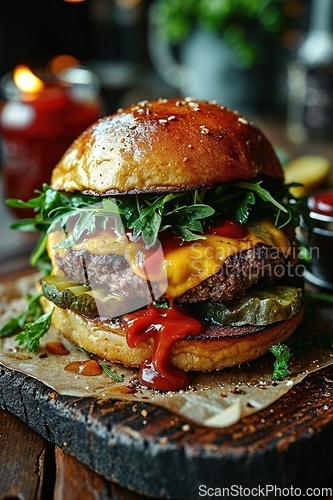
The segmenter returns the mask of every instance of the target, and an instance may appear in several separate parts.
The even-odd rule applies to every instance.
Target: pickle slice
[[[46,298],[53,302],[57,306],[64,309],[70,309],[75,312],[89,316],[97,317],[106,314],[117,315],[117,306],[121,297],[107,295],[106,291],[102,289],[92,291],[88,285],[75,283],[53,275],[49,275],[41,280],[43,293]]]
[[[208,301],[195,305],[200,314],[207,319],[222,325],[232,325],[239,326],[247,324],[261,326],[270,324],[288,319],[297,313],[302,309],[302,291],[300,288],[276,285],[265,288],[253,287],[248,290],[244,296],[234,299],[227,303],[221,303]]]

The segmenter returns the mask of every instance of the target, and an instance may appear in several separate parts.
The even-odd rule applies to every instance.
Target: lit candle
[[[92,99],[75,91],[75,82],[62,81],[53,77],[50,81],[39,78],[35,75],[26,66],[18,66],[15,70],[13,76],[17,92],[3,107],[0,116],[0,127],[2,139],[2,149],[5,196],[27,200],[32,196],[35,190],[40,188],[43,182],[49,182],[51,173],[55,165],[76,137],[101,116],[101,107],[96,95]],[[77,67],[76,71],[87,71]]]

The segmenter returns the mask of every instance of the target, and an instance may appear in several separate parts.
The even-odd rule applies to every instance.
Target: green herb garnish
[[[262,182],[256,182],[258,183],[250,182],[245,182],[241,181],[234,184],[237,187],[243,188],[249,190],[250,192],[255,193],[264,201],[269,202],[276,206],[280,211],[285,212],[287,213],[287,209],[276,200],[275,200],[269,192],[261,186]]]
[[[156,308],[161,309],[167,309],[169,308],[169,304],[167,300],[157,300],[153,302],[153,306]]]
[[[26,323],[22,332],[17,335],[16,339],[20,345],[25,344],[29,351],[36,352],[39,345],[40,338],[49,330],[51,323],[51,318],[53,313],[53,309],[50,313],[43,314],[37,319],[35,321]]]
[[[270,352],[275,355],[274,367],[272,376],[272,380],[279,380],[289,375],[290,371],[288,367],[288,362],[290,358],[290,352],[288,348],[285,344],[278,344],[280,345],[275,345],[270,348]]]
[[[15,339],[18,341],[19,345],[26,344],[29,351],[35,352],[38,347],[40,338],[47,332],[50,326],[53,309],[50,313],[44,314],[39,298],[43,295],[42,292],[34,295],[27,295],[27,309],[23,313],[5,323],[0,330],[0,338],[16,334],[16,333],[20,332]]]
[[[23,329],[24,325],[27,323],[36,321],[43,313],[43,310],[39,300],[43,293],[39,293],[34,295],[27,294],[27,309],[22,313],[16,317],[11,319],[3,325],[0,331],[0,338],[12,335],[18,332]]]
[[[37,191],[37,196],[26,202],[11,199],[6,201],[10,206],[34,209],[36,217],[15,222],[11,227],[20,230],[41,232],[41,237],[31,257],[31,265],[45,266],[47,262],[46,243],[47,235],[58,228],[64,230],[64,238],[57,247],[62,248],[71,247],[87,234],[92,234],[101,229],[105,229],[110,220],[121,235],[127,227],[132,231],[134,241],[141,237],[148,248],[154,247],[160,233],[168,229],[188,242],[205,238],[203,231],[209,225],[217,225],[222,218],[231,218],[242,224],[262,218],[273,218],[277,227],[282,227],[290,223],[294,228],[299,225],[301,215],[307,224],[309,222],[306,200],[293,198],[288,189],[295,184],[275,189],[273,195],[265,189],[262,182],[248,181],[231,183],[227,186],[185,193],[175,193],[163,195],[150,194],[128,195],[110,198],[89,196],[80,194],[65,194],[55,191],[44,183],[42,191]]]
[[[110,366],[105,363],[102,363],[97,360],[96,360],[96,356],[91,353],[83,348],[78,346],[77,347],[77,348],[91,359],[93,359],[97,361],[100,366],[105,374],[112,378],[117,382],[123,382],[123,378],[111,369]]]
[[[105,374],[112,378],[117,382],[123,382],[123,378],[111,369],[108,365],[103,363],[99,363]]]

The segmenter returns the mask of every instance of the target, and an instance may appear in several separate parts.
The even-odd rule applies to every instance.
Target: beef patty
[[[181,303],[195,303],[207,300],[218,301],[222,302],[231,300],[236,296],[244,294],[247,288],[264,278],[272,281],[281,275],[286,263],[284,257],[277,252],[275,248],[260,243],[253,248],[240,252],[228,257],[219,271],[176,299]],[[127,295],[142,297],[147,296],[147,282],[133,273],[124,257],[115,254],[105,255],[98,255],[92,254],[87,251],[77,251],[73,250],[67,253],[65,257],[57,258],[57,263],[59,267],[69,279],[81,283],[87,283],[92,287],[101,286],[105,287],[112,293],[122,295],[125,299]]]

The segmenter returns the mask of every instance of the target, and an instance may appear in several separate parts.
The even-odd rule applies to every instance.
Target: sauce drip
[[[163,391],[175,391],[185,389],[189,384],[189,379],[185,372],[170,363],[170,350],[174,342],[187,336],[199,334],[202,328],[202,323],[191,316],[189,312],[184,308],[172,305],[166,309],[162,308],[156,308],[151,305],[146,309],[122,316],[127,334],[127,344],[131,347],[135,347],[152,337],[154,338],[154,345],[152,358],[146,359],[140,364],[139,379],[145,386]],[[231,219],[223,219],[218,226],[212,226],[205,230],[205,234],[219,236],[224,238],[241,239],[248,235],[248,229]],[[161,233],[160,238],[163,250],[165,255],[177,248],[185,248],[193,242],[186,242],[182,237],[172,234],[169,230]],[[154,265],[158,268],[155,260]]]
[[[185,372],[176,367],[171,364],[169,359],[170,349],[173,343],[178,340],[184,338],[188,335],[195,335],[199,334],[202,328],[202,324],[190,315],[186,310],[176,306],[171,306],[166,309],[162,308],[156,308],[151,305],[146,310],[142,310],[123,316],[122,319],[125,325],[127,333],[127,342],[130,347],[135,347],[154,336],[154,345],[152,358],[147,359],[141,364],[139,372],[139,380],[145,385],[151,388],[163,391],[176,391],[184,389],[189,385],[189,379]]]
[[[248,230],[243,226],[234,220],[230,219],[222,219],[219,226],[210,226],[205,230],[205,234],[221,236],[221,237],[228,238],[237,239],[245,237],[248,233]]]
[[[327,192],[319,193],[316,195],[310,197],[308,201],[309,207],[311,211],[328,216],[333,217],[333,191],[331,192]]]
[[[70,354],[66,347],[59,341],[52,341],[54,342],[50,342],[46,343],[45,347],[47,351],[55,355],[64,356]]]
[[[65,366],[65,370],[76,374],[88,376],[96,376],[100,375],[104,372],[103,371],[100,365],[94,360],[89,360],[85,361],[75,361],[70,363]]]

